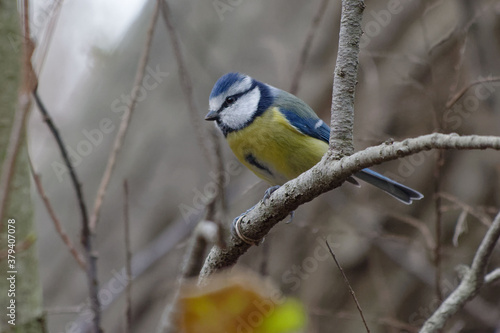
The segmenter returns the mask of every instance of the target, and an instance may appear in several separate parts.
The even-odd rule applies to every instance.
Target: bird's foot
[[[266,190],[264,196],[262,200],[265,201],[271,196],[273,192],[280,188],[280,185],[276,185],[271,187]]]
[[[246,215],[248,212],[252,210],[255,206],[253,206],[245,212],[240,215],[234,219],[232,223],[231,230],[232,235],[241,240],[245,243],[251,245],[255,245],[257,246],[264,241],[264,239],[260,240],[255,240],[248,237],[243,234],[241,228],[241,224],[240,226],[241,221]]]
[[[242,232],[240,224],[242,220],[247,214],[249,212],[257,206],[255,205],[249,209],[245,212],[241,214],[232,221],[231,231],[232,235],[238,238],[244,242],[250,245],[258,245],[264,241],[262,240],[255,240],[245,236]],[[262,201],[264,202],[281,186],[277,185],[271,187],[266,190]],[[290,219],[285,223],[289,223],[293,220],[294,211],[290,215]]]

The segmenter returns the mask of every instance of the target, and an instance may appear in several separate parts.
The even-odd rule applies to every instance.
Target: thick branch
[[[337,60],[334,74],[331,113],[330,149],[337,160],[343,156],[352,154],[354,152],[353,141],[354,108],[355,87],[357,83],[357,79],[359,48],[359,44],[362,31],[361,24],[363,11],[365,7],[363,0],[342,0],[342,9]]]
[[[273,226],[283,219],[300,205],[310,201],[321,194],[340,186],[350,175],[364,168],[417,153],[425,150],[436,149],[493,149],[500,150],[500,137],[484,136],[459,136],[455,134],[443,134],[435,133],[398,142],[371,147],[337,161],[327,154],[318,164],[295,179],[291,180],[275,191],[265,203],[259,202],[241,221],[240,225],[242,233],[248,238],[259,240],[263,238]],[[251,246],[232,236],[225,250],[214,247],[207,258],[200,275],[201,283],[209,275],[218,270],[234,265],[238,258]]]
[[[447,298],[424,324],[420,331],[421,333],[436,332],[440,331],[444,326],[446,322],[450,317],[458,312],[465,304],[469,300],[476,296],[485,280],[486,268],[490,256],[500,235],[500,213],[499,213],[483,239],[475,255],[471,266],[467,271],[459,285]]]

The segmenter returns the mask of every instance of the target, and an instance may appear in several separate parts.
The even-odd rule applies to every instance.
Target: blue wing
[[[305,118],[290,110],[280,109],[281,112],[290,123],[293,126],[298,129],[301,133],[323,141],[329,143],[330,129],[322,120],[317,117],[309,117]]]

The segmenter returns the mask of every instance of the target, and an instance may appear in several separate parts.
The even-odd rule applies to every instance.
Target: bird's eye
[[[230,96],[225,99],[225,104],[228,106],[233,104],[236,100],[237,99],[233,96]]]

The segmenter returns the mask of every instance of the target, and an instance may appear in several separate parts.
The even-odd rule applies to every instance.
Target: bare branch
[[[86,265],[85,260],[75,247],[68,235],[64,230],[61,224],[59,219],[57,217],[48,197],[45,192],[39,175],[35,171],[30,158],[28,158],[30,169],[38,192],[54,224],[55,229],[70,252],[82,270],[86,271]]]
[[[71,181],[75,190],[79,207],[82,218],[82,239],[86,228],[88,228],[88,214],[85,201],[83,194],[81,183],[71,162],[65,145],[63,141],[59,131],[54,122],[40,96],[39,95],[37,87],[33,94],[37,106],[40,112],[45,123],[46,123],[55,139],[59,150],[60,150],[64,162],[69,171]]]
[[[495,77],[490,77],[482,79],[477,80],[470,83],[466,86],[464,87],[453,96],[450,99],[446,104],[446,108],[450,108],[471,88],[476,85],[484,83],[500,81],[500,76],[493,76]]]
[[[177,36],[175,28],[170,19],[170,10],[166,0],[159,0],[161,3],[161,7],[162,13],[171,41],[174,52],[177,62],[181,85],[185,96],[191,118],[191,122],[195,128],[198,143],[206,159],[210,163],[212,161],[209,148],[207,144],[205,130],[200,121],[200,114],[197,112],[193,96],[193,90],[191,81],[181,50],[180,43]]]
[[[471,267],[467,269],[459,285],[444,301],[425,323],[420,331],[421,333],[438,332],[443,328],[447,320],[461,309],[465,303],[477,295],[485,280],[486,271],[486,267],[492,252],[500,235],[500,212],[494,220],[491,226],[484,237],[473,259]]]
[[[486,275],[484,281],[485,284],[490,284],[500,280],[500,268],[498,268],[494,270]]]
[[[339,38],[338,52],[333,82],[331,114],[330,150],[335,159],[354,153],[353,138],[354,110],[354,98],[357,79],[359,48],[359,44],[362,33],[361,23],[362,19],[362,15],[365,5],[363,0],[343,0]]]
[[[425,150],[436,149],[484,149],[489,148],[500,150],[500,137],[484,136],[459,136],[455,134],[445,134],[435,133],[402,141],[371,147],[339,160],[333,160],[328,154],[315,166],[298,177],[288,182],[275,191],[266,202],[259,202],[240,222],[240,231],[247,237],[257,240],[262,239],[269,231],[275,225],[302,204],[310,201],[321,194],[340,186],[350,175],[364,168],[417,153]],[[207,258],[199,278],[203,280],[216,271],[234,265],[238,259],[250,246],[237,238],[231,237],[225,250],[214,247]]]
[[[394,213],[388,213],[387,215],[391,217],[416,228],[422,235],[425,240],[427,246],[430,250],[434,250],[436,246],[434,239],[428,226],[421,221],[417,219],[410,216],[403,215]]]
[[[128,283],[126,286],[126,315],[125,332],[127,333],[131,332],[132,318],[132,307],[131,292],[133,279],[132,278],[132,271],[131,264],[132,258],[130,242],[130,230],[129,207],[129,194],[128,183],[125,179],[123,183],[124,195],[124,236],[125,242],[126,264],[126,271]]]
[[[81,240],[85,252],[86,272],[88,283],[91,308],[94,315],[93,318],[94,332],[100,332],[100,306],[98,296],[97,267],[96,256],[92,249],[92,242],[89,225],[89,220],[86,206],[80,182],[74,169],[70,161],[69,156],[60,134],[38,93],[38,89],[36,87],[33,93],[37,105],[42,115],[43,119],[49,128],[55,139],[62,156],[64,162],[70,173],[70,178],[75,190],[82,219]]]
[[[438,195],[451,202],[458,207],[469,214],[477,218],[481,223],[487,227],[491,226],[492,221],[490,217],[480,209],[467,204],[456,197],[448,193],[442,192],[441,191]]]
[[[155,28],[159,12],[159,3],[156,2],[151,21],[147,33],[146,41],[143,52],[139,61],[136,74],[131,92],[132,99],[127,109],[123,115],[118,132],[115,138],[114,144],[98,189],[90,221],[90,228],[93,234],[96,230],[96,227],[103,201],[105,195],[112,175],[119,151],[120,151],[124,141],[132,115],[136,105],[138,96],[137,92],[142,84],[148,60]]]
[[[327,0],[322,0],[322,1],[313,19],[306,38],[301,51],[299,60],[296,68],[292,78],[292,82],[290,88],[290,93],[295,95],[299,88],[299,84],[311,49],[312,43],[325,12],[329,1]]]
[[[367,332],[370,333],[370,331],[365,319],[363,312],[357,299],[355,293],[350,284],[342,268],[337,260],[335,255],[328,242],[328,241],[325,240],[325,242],[329,250],[329,251],[333,258],[342,275],[344,280],[355,303],[358,311],[362,319],[362,320]]]
[[[217,243],[219,236],[219,225],[211,221],[203,220],[196,227],[193,235],[188,246],[188,249],[185,255],[181,274],[180,275],[178,286],[172,299],[165,309],[160,320],[157,332],[162,333],[173,333],[179,331],[174,319],[175,311],[178,301],[180,291],[186,280],[198,275],[203,258],[208,245]]]

